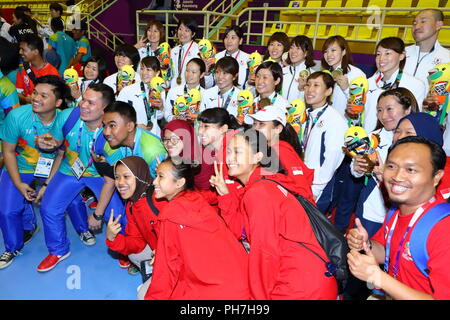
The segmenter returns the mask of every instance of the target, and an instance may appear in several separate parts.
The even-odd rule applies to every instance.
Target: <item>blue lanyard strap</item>
[[[77,145],[77,152],[78,156],[80,159],[81,161],[81,153],[80,155],[81,149],[81,140],[84,122],[84,121],[81,120],[78,133],[78,137],[76,147]],[[98,137],[98,132],[102,126],[101,125],[95,130],[92,142],[91,150],[89,151],[94,151],[95,149],[95,143]],[[91,154],[89,154],[89,161],[87,167],[87,168],[91,166],[93,162],[93,159]]]
[[[310,135],[314,127],[320,118],[326,110],[328,107],[328,105],[325,105],[322,110],[318,112],[317,116],[312,120],[313,122],[311,128],[309,129],[310,118],[309,114],[308,114],[303,133],[303,138],[302,142],[303,150],[307,150],[306,149],[309,139]]]
[[[399,271],[399,263],[402,250],[406,239],[409,233],[411,232],[412,228],[425,211],[428,205],[434,202],[435,198],[430,199],[427,203],[416,210],[408,225],[406,230],[403,235],[395,253],[393,266],[392,264],[393,277],[397,278]],[[386,242],[384,270],[387,274],[389,272],[391,245],[393,234],[398,221],[399,211],[398,209],[395,214],[394,221],[389,231],[388,236]]]
[[[226,100],[224,104],[224,105],[221,106],[220,103],[220,95],[219,93],[218,100],[219,108],[222,108],[227,109],[228,106],[234,93],[235,89],[235,87],[233,87],[230,92],[229,92]]]

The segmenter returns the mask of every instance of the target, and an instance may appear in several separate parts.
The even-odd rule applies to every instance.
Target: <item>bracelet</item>
[[[371,240],[368,240],[368,246],[371,251],[373,246]]]
[[[102,221],[103,220],[103,216],[99,216],[95,214],[95,212],[91,215],[93,215],[94,219],[98,221]]]
[[[42,185],[42,186],[47,187],[48,185],[45,181]]]

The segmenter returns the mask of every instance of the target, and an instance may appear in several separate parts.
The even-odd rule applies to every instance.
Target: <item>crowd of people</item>
[[[95,232],[106,226],[106,245],[119,255],[119,267],[145,275],[138,299],[368,299],[450,299],[450,278],[445,274],[450,257],[449,225],[450,167],[446,154],[450,156],[447,110],[450,78],[444,67],[450,62],[450,51],[442,47],[437,38],[445,19],[438,9],[424,9],[415,16],[412,29],[416,44],[407,47],[399,37],[381,38],[375,49],[376,73],[370,77],[354,64],[348,41],[339,35],[328,38],[321,47],[323,58],[318,64],[313,58],[314,49],[311,39],[301,34],[291,39],[280,31],[271,35],[261,62],[243,50],[244,33],[239,26],[228,26],[223,35],[223,49],[211,59],[201,56],[203,49],[195,40],[202,38],[195,19],[184,15],[178,22],[175,47],[167,49],[165,27],[160,21],[150,21],[140,42],[120,45],[114,53],[115,70],[108,70],[104,58],[92,53],[84,22],[77,28],[65,28],[60,4],[51,4],[48,26],[32,20],[28,7],[17,7],[12,26],[2,19],[0,46],[0,133],[2,148],[0,187],[0,226],[6,251],[0,256],[0,270],[11,265],[39,229],[35,209],[38,205],[48,254],[37,266],[37,272],[49,272],[72,253],[66,230],[66,213],[84,245],[96,244]],[[325,214],[349,243],[348,264],[350,274],[346,288],[340,288],[335,277],[327,271],[327,253],[313,229],[304,206],[295,197],[300,195]],[[438,93],[429,77],[438,72],[441,88]],[[163,51],[170,52],[170,63],[160,57]]]

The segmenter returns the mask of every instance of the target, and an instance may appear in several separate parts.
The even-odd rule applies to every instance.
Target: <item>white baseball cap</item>
[[[262,121],[263,122],[276,120],[282,124],[284,126],[286,126],[286,111],[281,107],[273,105],[269,105],[269,106],[264,107],[254,114],[250,114],[245,116],[244,121],[247,124],[252,125],[254,122],[254,120]]]

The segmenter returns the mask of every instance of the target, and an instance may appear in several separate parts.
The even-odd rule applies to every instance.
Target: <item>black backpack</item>
[[[280,183],[277,181],[264,177],[258,181],[264,180],[273,182],[284,188],[296,198],[304,209],[308,216],[314,233],[319,243],[327,255],[329,261],[325,261],[320,255],[309,248],[304,243],[296,242],[314,254],[325,263],[327,271],[324,275],[328,277],[334,276],[337,281],[340,295],[344,291],[348,277],[347,255],[349,250],[345,237],[341,233],[322,213],[317,207],[304,197],[293,192],[286,188]]]

